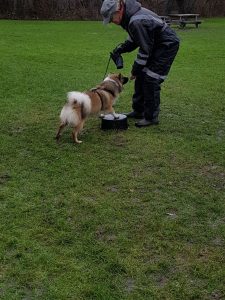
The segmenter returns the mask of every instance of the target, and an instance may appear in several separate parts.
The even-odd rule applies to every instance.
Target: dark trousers
[[[132,106],[133,110],[140,113],[144,113],[144,118],[148,120],[152,120],[158,117],[160,110],[160,97],[161,85],[165,78],[168,74],[176,55],[179,48],[179,44],[177,41],[172,48],[166,51],[164,48],[160,48],[154,51],[148,62],[147,66],[148,70],[152,71],[152,75],[143,71],[136,77],[135,82],[135,89],[132,101],[133,102]]]
[[[132,107],[134,111],[141,113],[145,113],[144,114],[145,119],[150,120],[151,120],[158,117],[160,109],[160,94],[161,86],[160,86],[163,81],[164,80],[156,79],[150,77],[143,72],[142,73],[141,75],[136,77],[135,84],[135,91],[133,97],[133,103]]]

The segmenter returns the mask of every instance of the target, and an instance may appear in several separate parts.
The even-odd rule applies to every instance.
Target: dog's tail
[[[87,108],[87,109],[89,108],[91,104],[90,102],[91,102],[90,98],[87,94],[79,92],[68,92],[67,95],[67,102],[72,105],[75,104],[84,104]]]
[[[84,118],[88,115],[90,114],[91,110],[91,100],[89,96],[87,94],[79,92],[69,92],[67,95],[67,100],[69,104],[75,107],[81,107],[82,118]]]
[[[68,92],[67,95],[67,102],[72,105],[77,103],[80,102],[81,102],[82,97],[82,93],[78,92]]]
[[[63,108],[60,115],[61,123],[66,124],[70,126],[76,127],[79,123],[81,119],[79,118],[84,119],[87,117],[91,110],[91,101],[88,95],[78,92],[69,92],[67,95],[67,103]]]

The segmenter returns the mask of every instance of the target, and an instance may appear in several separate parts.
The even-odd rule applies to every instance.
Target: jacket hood
[[[125,3],[125,11],[122,22],[121,21],[121,26],[125,29],[126,29],[129,23],[130,18],[141,8],[141,4],[135,0],[126,0]]]
[[[133,15],[141,8],[141,4],[138,2],[136,1],[138,0],[127,0],[125,1],[126,11],[126,16],[130,18]]]

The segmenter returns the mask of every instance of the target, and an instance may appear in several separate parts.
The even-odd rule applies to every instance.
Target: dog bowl
[[[127,116],[122,114],[117,114],[118,118],[116,120],[113,115],[109,114],[107,114],[102,118],[101,129],[104,130],[127,130],[128,128]]]

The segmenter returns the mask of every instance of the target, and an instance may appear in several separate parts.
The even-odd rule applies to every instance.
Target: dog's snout
[[[126,84],[128,81],[129,80],[128,77],[123,77],[123,84]]]

